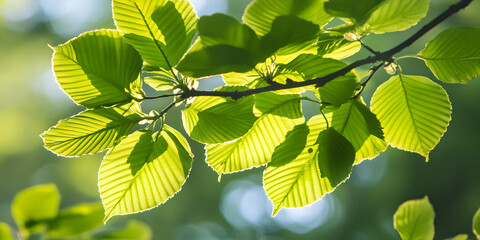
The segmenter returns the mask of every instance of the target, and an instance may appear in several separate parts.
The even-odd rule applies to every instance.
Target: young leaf
[[[276,53],[279,55],[287,55],[296,53],[314,43],[316,37],[320,30],[319,26],[313,23],[295,16],[279,16],[274,20],[270,31],[260,39],[260,50],[263,54],[262,60]]]
[[[100,226],[102,222],[104,216],[104,212],[102,204],[95,203],[93,204],[86,204],[78,205],[69,209],[60,211],[56,218],[48,222],[48,224],[46,232],[46,236],[50,238],[66,238],[79,236],[92,230]]]
[[[384,139],[383,132],[379,121],[375,115],[359,100],[351,100],[344,104],[337,110],[333,112],[331,123],[333,127],[347,139],[351,142],[356,152],[355,165],[366,159],[372,159],[382,152],[388,147]]]
[[[188,175],[191,168],[193,155],[186,141],[180,133],[165,124],[162,130],[154,136],[151,131],[137,131],[121,141],[120,143],[109,151],[102,162],[99,173],[99,190],[105,210],[105,221],[116,215],[124,215],[144,211],[155,207],[163,203],[180,190]]]
[[[87,32],[60,46],[54,47],[53,62],[53,68],[58,82],[61,88],[77,103],[89,108],[113,105],[122,102],[141,98],[143,94],[141,87],[141,79],[138,77],[142,66],[142,60],[137,51],[126,42],[121,33],[115,30],[97,30],[95,31]]]
[[[244,135],[253,125],[257,118],[253,113],[254,100],[253,96],[248,96],[235,101],[219,97],[196,97],[193,103],[186,108],[183,112],[183,121],[185,129],[191,138],[202,143],[212,144],[215,143],[222,143],[234,140]],[[247,90],[247,87],[228,87],[222,87],[216,90],[223,91]]]
[[[399,75],[391,78],[377,89],[372,98],[371,105],[372,112],[376,114],[384,129],[385,137],[388,143],[394,147],[404,150],[418,153],[425,157],[427,162],[429,153],[436,145],[445,132],[451,118],[451,104],[445,91],[442,87],[425,77],[417,76]]]
[[[124,33],[127,40],[136,48],[143,58],[148,64],[160,67],[169,70],[173,66],[177,64],[189,47],[195,34],[195,29],[197,21],[197,16],[192,6],[188,0],[113,0],[113,16],[118,29]]]
[[[116,240],[114,239],[123,240],[152,240],[152,232],[150,227],[146,224],[135,220],[130,220],[125,228],[114,229],[103,232],[100,233],[91,238],[86,239],[89,240]]]
[[[5,240],[14,240],[14,239],[10,230],[10,226],[7,224],[3,222],[0,222],[0,239]]]
[[[256,108],[261,112],[261,115],[248,132],[238,139],[234,141],[227,143],[211,145],[206,145],[207,162],[220,176],[224,173],[230,173],[244,170],[263,165],[270,161],[272,155],[276,147],[285,140],[287,133],[292,130],[295,126],[304,122],[299,95],[280,95],[273,93],[263,93],[255,95]]]
[[[55,185],[51,184],[47,184],[45,185],[38,185],[24,190],[18,193],[15,197],[12,204],[12,214],[17,225],[22,231],[26,231],[28,233],[34,233],[40,231],[45,224],[47,222],[55,218],[57,215],[60,202],[60,195]]]
[[[426,16],[429,6],[429,0],[417,0],[413,1],[397,0],[384,0],[375,11],[373,11],[369,18],[363,26],[365,32],[373,32],[379,34],[387,32],[403,31],[417,24],[420,20]]]
[[[434,216],[435,214],[433,208],[428,199],[428,197],[418,200],[411,200],[406,202],[399,206],[398,210],[394,213],[394,227],[398,232],[402,240],[433,240],[435,232],[434,231]]]
[[[326,33],[319,36],[317,43],[317,55],[321,56],[324,58],[330,58],[339,60],[346,58],[355,54],[361,49],[361,45],[359,41],[349,41],[344,38],[342,34],[338,34],[334,32]]]
[[[259,79],[260,77],[256,71],[252,70],[245,73],[230,72],[230,73],[223,74],[222,77],[223,81],[228,85],[232,85],[239,86],[246,85],[250,83],[255,80]]]
[[[476,213],[473,219],[473,231],[476,237],[480,240],[480,208]]]
[[[323,5],[326,0],[304,0],[300,1],[292,0],[284,0],[280,1],[276,0],[253,0],[246,9],[242,18],[245,23],[256,32],[257,36],[264,36],[272,29],[272,25],[275,19],[280,16],[295,16],[313,23],[321,27],[328,23],[331,19],[331,17],[325,13]]]
[[[42,134],[45,146],[49,150],[59,155],[72,157],[84,154],[89,154],[99,152],[111,147],[121,138],[129,133],[131,130],[142,118],[128,107],[132,104],[128,104],[121,107],[107,108],[101,108],[85,111],[77,115],[65,120],[60,120],[57,125],[51,128]]]
[[[417,54],[418,56],[424,59],[427,65],[437,78],[441,81],[448,83],[467,83],[474,79],[480,75],[480,45],[479,41],[480,37],[480,28],[466,27],[457,27],[455,28],[448,29],[439,34],[436,38],[429,42],[423,50]]]
[[[326,194],[334,190],[339,184],[347,179],[350,173],[355,157],[355,151],[352,145],[340,134],[332,128],[326,130],[326,125],[322,116],[318,115],[310,119],[307,124],[309,131],[306,142],[306,146],[298,156],[292,161],[280,166],[273,164],[268,165],[264,172],[264,187],[267,194],[274,205],[273,215],[275,215],[283,208],[289,208],[302,207],[311,204],[320,199]]]

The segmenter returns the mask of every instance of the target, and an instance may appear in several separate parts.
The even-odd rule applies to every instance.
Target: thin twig
[[[384,64],[383,62],[371,68],[370,71],[371,71],[370,74],[366,80],[361,84],[361,88],[357,94],[351,99],[355,99],[359,97],[365,88],[368,83],[373,77],[378,70],[383,66],[384,66]]]
[[[142,99],[144,100],[148,100],[157,99],[171,97],[180,96],[184,93],[179,93],[175,94],[167,94],[156,96],[149,97],[147,96]]]
[[[409,38],[391,49],[383,52],[379,52],[374,56],[370,56],[356,61],[337,71],[322,77],[312,79],[301,82],[287,81],[286,85],[279,84],[260,88],[241,91],[230,92],[222,91],[201,91],[193,89],[189,89],[183,93],[182,97],[186,98],[198,96],[207,96],[230,97],[236,100],[243,97],[265,92],[302,87],[312,85],[319,87],[323,86],[330,81],[336,78],[344,75],[356,68],[364,65],[374,63],[378,61],[388,62],[393,62],[393,56],[409,46],[433,28],[455,13],[468,6],[473,0],[461,0],[457,3],[452,5],[446,10],[423,27]]]

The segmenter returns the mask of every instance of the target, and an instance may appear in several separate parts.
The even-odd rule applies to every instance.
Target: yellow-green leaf
[[[15,197],[12,204],[12,214],[21,231],[28,235],[30,233],[34,233],[42,230],[46,223],[56,217],[58,212],[58,208],[60,203],[60,195],[55,185],[53,184],[48,184],[44,185],[38,185],[24,190],[18,193]]]
[[[412,1],[398,0],[384,0],[375,11],[373,11],[369,18],[363,26],[364,31],[373,32],[378,34],[387,32],[402,31],[407,29],[417,24],[420,20],[426,16],[429,8],[429,0],[416,0]]]
[[[476,237],[480,240],[480,208],[476,213],[473,219],[473,231]]]
[[[404,203],[400,205],[398,209],[394,215],[394,227],[398,232],[402,240],[433,240],[435,232],[434,231],[434,218],[435,214],[433,208],[428,199],[428,197],[418,200],[411,200]]]
[[[257,36],[263,36],[269,32],[275,19],[280,16],[295,16],[313,23],[321,27],[323,26],[331,20],[331,16],[325,13],[323,5],[324,5],[325,0],[304,0],[300,1],[292,0],[284,0],[280,1],[276,0],[255,0],[248,5],[242,18],[245,23],[256,32]]]
[[[160,67],[169,70],[171,66],[176,65],[180,59],[188,49],[194,37],[197,20],[196,14],[191,4],[188,0],[113,0],[113,16],[118,29],[124,33],[127,40],[136,48],[143,58],[148,64]]]
[[[439,80],[448,83],[467,83],[474,79],[480,75],[480,28],[468,27],[456,27],[444,31],[427,44],[425,48],[417,55],[422,58],[423,58],[430,69]]]
[[[57,217],[48,223],[46,234],[49,238],[61,238],[76,237],[93,230],[98,227],[102,225],[102,221],[104,217],[104,212],[102,204],[98,203],[94,203],[92,204],[84,204],[78,205],[68,209],[60,211]]]
[[[68,119],[59,121],[56,126],[51,128],[42,134],[45,146],[49,150],[61,156],[78,156],[84,154],[89,154],[99,152],[111,147],[122,137],[128,134],[131,130],[142,118],[128,107],[133,104],[128,104],[122,107],[106,108],[100,108],[92,110],[88,110],[80,113]]]
[[[264,187],[267,195],[274,204],[274,208],[273,215],[275,215],[283,208],[289,208],[302,207],[311,204],[320,199],[326,194],[333,191],[339,184],[347,179],[351,171],[355,156],[355,150],[348,140],[341,135],[332,128],[326,130],[326,125],[322,115],[318,115],[310,119],[307,124],[309,131],[307,137],[305,146],[300,154],[293,160],[283,165],[269,164],[264,172]]]
[[[418,153],[425,157],[428,162],[429,152],[436,146],[445,132],[451,118],[451,104],[445,91],[442,87],[425,77],[417,76],[399,75],[393,77],[389,80],[378,87],[372,98],[371,106],[372,112],[376,114],[384,130],[386,140],[392,146],[400,149]]]
[[[304,122],[299,95],[280,95],[272,93],[263,93],[255,95],[256,107],[261,115],[248,132],[238,139],[228,143],[206,145],[207,157],[206,161],[220,176],[224,173],[230,173],[244,170],[263,165],[270,161],[273,153],[276,146],[283,142],[288,132],[294,128],[294,126]]]
[[[107,106],[134,99],[140,99],[143,94],[141,87],[141,80],[139,77],[142,65],[142,60],[137,51],[126,42],[121,33],[115,30],[94,30],[96,31],[87,32],[75,38],[60,46],[54,47],[53,62],[53,67],[57,81],[62,89],[77,103],[89,108],[101,106]]]
[[[91,238],[85,240],[112,240],[116,239],[123,240],[152,240],[152,231],[150,227],[146,224],[135,220],[131,220],[125,227],[121,228],[112,229],[96,234]]]
[[[186,108],[183,112],[184,127],[191,138],[200,142],[210,144],[227,142],[237,139],[245,134],[253,125],[257,118],[253,113],[254,97],[250,96],[242,98],[236,101],[230,99],[219,97],[210,97],[196,97],[193,103]],[[246,87],[232,87],[228,86],[217,89],[219,91],[225,91],[246,90]]]
[[[10,227],[9,225],[3,222],[0,222],[0,239],[5,240],[14,240],[14,239],[11,232]]]
[[[140,212],[153,208],[165,202],[180,190],[190,171],[192,163],[193,154],[191,154],[189,146],[183,136],[171,127],[164,125],[162,131],[153,135],[152,131],[137,131],[121,141],[120,143],[109,151],[102,162],[99,173],[99,190],[105,210],[105,221],[116,215],[122,215]]]

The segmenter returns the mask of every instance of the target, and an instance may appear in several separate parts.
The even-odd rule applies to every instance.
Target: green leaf
[[[330,0],[325,3],[325,11],[332,16],[336,17],[347,18],[357,25],[362,25],[368,20],[370,16],[385,0]]]
[[[107,108],[101,108],[85,111],[77,115],[65,120],[60,120],[57,125],[44,132],[42,136],[46,148],[54,153],[63,156],[78,156],[84,154],[89,154],[99,152],[111,147],[121,138],[129,133],[131,130],[142,118],[128,107],[132,104],[128,104],[121,107]]]
[[[92,204],[86,204],[78,205],[69,209],[60,211],[57,217],[48,223],[46,234],[49,238],[62,238],[74,237],[79,236],[101,226],[104,215],[103,208],[102,204],[96,203]]]
[[[254,96],[248,96],[235,101],[226,98],[218,97],[196,97],[193,103],[186,108],[183,112],[184,127],[191,138],[202,143],[222,143],[237,139],[245,134],[253,125],[257,118],[253,113],[254,100]],[[227,86],[215,90],[220,91],[239,91],[249,89],[245,87],[231,87]]]
[[[246,72],[254,68],[256,64],[255,58],[250,51],[246,49],[223,44],[224,45],[219,45],[204,47],[189,52],[176,67],[183,75],[190,77],[198,78],[215,75],[232,72]]]
[[[270,160],[269,166],[273,166],[277,167],[282,166],[290,162],[296,158],[302,151],[306,145],[307,137],[310,131],[306,123],[295,126],[290,132],[288,132],[285,138],[285,141],[276,147],[272,155],[271,162]]]
[[[180,190],[190,171],[192,163],[193,154],[191,154],[189,146],[183,136],[171,127],[164,125],[162,130],[154,136],[151,131],[137,131],[121,141],[120,143],[109,151],[102,162],[99,173],[99,189],[103,204],[105,208],[105,221],[116,215],[122,215],[140,212],[153,208],[163,203]]]
[[[342,34],[339,34],[332,32],[326,33],[319,36],[317,43],[317,54],[322,57],[327,58],[337,59],[337,60],[346,58],[355,54],[361,49],[361,45],[359,41],[349,41],[344,38]]]
[[[17,225],[22,231],[26,231],[27,233],[34,233],[42,230],[45,225],[45,223],[55,218],[57,215],[60,202],[60,195],[55,185],[53,184],[47,184],[45,185],[38,185],[24,190],[18,193],[15,197],[12,204],[12,214]]]
[[[417,0],[413,1],[397,0],[384,0],[375,11],[374,10],[366,22],[363,27],[365,31],[379,34],[387,32],[403,31],[417,24],[420,20],[426,16],[429,6],[429,0]]]
[[[372,112],[376,114],[384,129],[385,137],[388,143],[394,147],[404,150],[418,153],[425,157],[427,162],[429,153],[436,145],[445,132],[451,118],[451,104],[445,91],[442,87],[425,77],[417,76],[399,75],[393,77],[389,80],[378,87],[371,100],[371,106]]]
[[[328,23],[331,19],[331,17],[325,13],[323,6],[325,0],[304,0],[300,1],[292,0],[284,0],[280,1],[276,0],[254,0],[248,5],[242,18],[245,23],[256,32],[257,36],[264,36],[272,29],[272,25],[275,19],[280,16],[295,16],[313,23],[321,27]]]
[[[293,160],[281,166],[276,166],[276,164],[269,164],[264,172],[264,189],[274,205],[273,215],[275,215],[283,208],[289,208],[302,207],[311,204],[320,199],[326,194],[334,190],[339,184],[347,179],[350,173],[355,157],[355,150],[348,140],[332,128],[326,130],[326,125],[321,114],[310,119],[307,124],[309,131],[307,137],[306,144],[299,155]],[[300,147],[304,147],[302,142]]]
[[[10,227],[9,225],[3,222],[0,222],[0,239],[5,240],[14,240],[14,239],[11,232]]]
[[[274,20],[270,31],[260,39],[260,51],[265,53],[262,60],[276,53],[280,55],[289,55],[298,52],[314,43],[318,33],[320,30],[319,26],[313,23],[295,16],[279,16]]]
[[[434,237],[434,216],[435,214],[433,208],[428,199],[428,197],[418,200],[411,200],[404,203],[400,205],[398,209],[394,215],[394,226],[403,240],[432,240]]]
[[[292,130],[294,126],[304,122],[299,95],[280,95],[269,92],[255,95],[255,106],[261,115],[248,132],[238,139],[232,142],[212,145],[206,145],[207,162],[220,176],[225,173],[232,173],[263,165],[270,161],[275,148],[284,141],[288,132]]]
[[[473,219],[473,232],[477,238],[478,239],[480,240],[480,208],[476,213]]]
[[[127,40],[136,48],[143,58],[148,64],[160,67],[168,70],[177,63],[188,49],[194,37],[197,20],[196,14],[192,6],[188,0],[113,0],[113,16],[118,29],[124,33]]]
[[[122,102],[142,98],[141,81],[139,75],[142,65],[142,60],[137,51],[126,42],[121,33],[115,30],[98,30],[87,32],[75,38],[60,46],[54,47],[53,62],[53,68],[58,82],[61,88],[77,103],[89,108],[113,105]]]
[[[347,64],[337,60],[325,58],[319,56],[308,54],[302,54],[291,62],[285,65],[281,65],[279,68],[282,74],[297,74],[301,79],[306,80],[322,77],[337,71],[347,66]],[[355,91],[358,79],[354,72],[352,71],[343,76],[337,78],[318,88],[319,96],[320,100],[338,107],[352,97]]]
[[[122,240],[148,240],[152,239],[152,232],[150,227],[146,224],[135,220],[128,221],[127,227],[116,229],[110,230],[97,234],[93,237],[87,240],[117,240],[115,239]]]
[[[355,165],[366,159],[373,159],[386,149],[387,145],[384,139],[383,132],[379,121],[375,115],[366,107],[364,103],[359,100],[351,100],[344,104],[337,110],[333,112],[331,123],[333,127],[347,139],[351,142],[356,152]]]
[[[468,234],[461,234],[457,235],[453,238],[446,239],[449,240],[468,240]]]
[[[467,83],[474,79],[480,75],[480,46],[479,42],[480,36],[480,28],[466,27],[456,27],[444,31],[426,45],[425,49],[424,49],[417,55],[424,59],[427,65],[437,78],[442,81],[448,83]]]
[[[249,50],[253,53],[257,50],[259,40],[252,29],[245,25],[239,22],[234,18],[224,14],[216,13],[216,14],[201,17],[198,23],[198,32],[202,46],[211,46],[224,44],[244,49]]]

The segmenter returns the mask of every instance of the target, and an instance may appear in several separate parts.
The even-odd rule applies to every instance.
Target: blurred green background
[[[282,210],[274,219],[270,216],[272,207],[261,186],[262,168],[226,176],[218,184],[216,173],[205,164],[202,144],[189,141],[196,156],[190,177],[180,193],[163,205],[145,213],[113,218],[109,224],[121,223],[128,219],[138,219],[147,223],[152,227],[155,239],[324,239],[351,239],[355,240],[386,239],[400,239],[393,228],[392,215],[402,202],[428,195],[436,211],[436,239],[452,237],[458,233],[471,233],[471,220],[480,203],[480,78],[466,85],[443,85],[449,94],[453,105],[452,121],[440,144],[431,152],[429,164],[418,155],[389,148],[377,158],[354,167],[351,178],[333,193],[308,208]],[[11,201],[17,192],[27,187],[43,183],[57,183],[62,195],[62,208],[85,202],[100,201],[96,183],[98,170],[103,153],[71,159],[58,157],[43,148],[40,134],[58,121],[81,111],[59,88],[54,79],[51,67],[51,50],[46,44],[58,45],[85,31],[100,28],[114,28],[111,12],[111,3],[107,0],[0,0],[0,221],[13,222],[10,212]],[[399,55],[413,55],[442,30],[457,25],[480,26],[480,1],[474,1],[469,8],[450,18]],[[428,17],[407,32],[369,37],[364,41],[378,50],[385,50],[400,42],[455,1],[451,0],[432,0]],[[200,16],[223,11],[239,18],[250,0],[192,0]],[[434,78],[422,61],[415,59],[399,60],[405,74],[419,74]],[[390,77],[383,72],[375,76],[364,95],[368,103],[374,88]],[[167,122],[183,132],[179,108],[169,113]],[[220,83],[218,77],[201,83],[202,88],[211,89]],[[162,107],[168,102],[160,100],[144,106],[145,109]],[[307,116],[314,114],[308,109],[315,106],[305,103],[303,108]],[[367,67],[358,71],[360,77],[366,73]],[[365,51],[348,61],[367,55]]]

